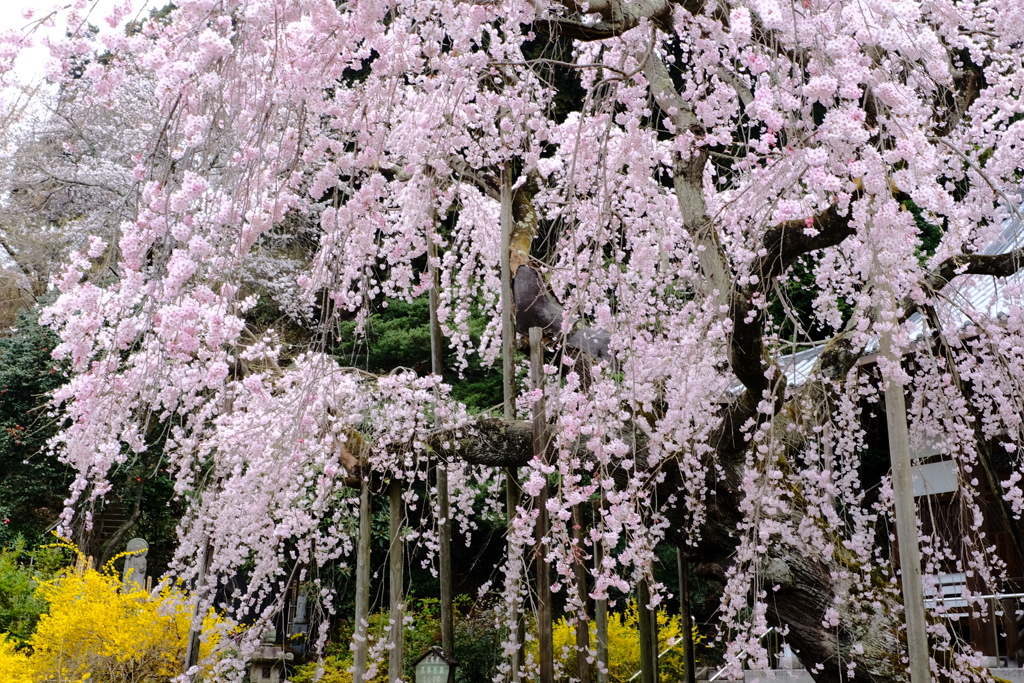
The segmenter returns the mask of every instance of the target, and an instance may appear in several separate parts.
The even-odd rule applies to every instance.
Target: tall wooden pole
[[[547,483],[542,486],[536,501],[538,513],[536,525],[536,559],[538,614],[538,655],[540,674],[539,683],[554,683],[552,600],[550,580],[550,566],[546,559],[546,537],[549,527],[547,504],[549,495]],[[529,330],[531,368],[531,388],[535,391],[543,388],[543,376],[542,367],[543,351],[542,328],[532,326]],[[533,406],[533,455],[546,464],[546,423],[544,399],[540,398]]]
[[[361,452],[360,462],[362,473],[360,489],[359,523],[357,547],[355,613],[353,683],[364,683],[367,666],[369,643],[367,629],[369,613],[371,522],[370,474],[367,464],[365,448]]]
[[[916,510],[913,491],[912,469],[904,392],[903,386],[892,377],[887,377],[885,387],[885,397],[896,519],[905,618],[907,627],[911,683],[930,683],[930,670],[926,613],[924,604]],[[893,349],[891,335],[887,333],[881,338],[882,354],[898,367],[902,359]]]
[[[637,602],[641,663],[640,683],[658,683],[658,644],[657,635],[656,612],[649,607],[651,598],[648,582],[646,577],[639,582],[637,589]]]
[[[205,539],[199,566],[195,592],[197,601],[193,608],[188,637],[185,659],[185,673],[198,664],[199,656],[201,628],[196,628],[196,623],[199,613],[199,607],[198,600],[204,588],[206,571],[210,561],[211,544],[209,539]]]
[[[448,478],[446,466],[440,462],[437,467],[437,481],[439,521],[439,570],[442,649],[448,657],[454,658],[454,618],[452,582],[451,528]],[[428,243],[428,264],[432,284],[429,295],[431,346],[431,369],[433,374],[440,377],[443,373],[443,352],[444,340],[438,315],[440,278],[438,268],[438,252],[436,242],[431,238]],[[455,666],[449,668],[449,682],[454,680]]]
[[[500,215],[501,241],[501,295],[503,402],[503,416],[507,421],[515,418],[515,400],[513,352],[514,336],[511,260],[512,202],[512,183],[508,168],[503,168],[501,174]],[[512,683],[518,683],[521,679],[520,671],[523,660],[523,650],[525,627],[517,607],[513,604],[511,617],[516,645],[511,658]],[[506,510],[508,527],[510,531],[522,496],[516,468],[506,468]]]
[[[402,679],[404,660],[404,543],[401,535],[402,529],[402,487],[398,479],[392,479],[389,488],[389,527],[390,549],[389,553],[390,597],[390,617],[391,625],[389,663],[389,682],[400,683]]]
[[[595,603],[595,633],[597,656],[597,683],[609,683],[608,661],[609,663],[608,645],[607,599],[597,599]],[[599,540],[595,545],[595,574],[602,570],[604,552],[603,540]]]
[[[577,676],[580,683],[591,683],[591,666],[587,659],[590,646],[588,610],[589,597],[587,572],[583,558],[579,557],[574,564],[574,571],[577,584],[578,595],[581,605],[581,613],[577,615],[575,627],[576,635],[577,661]],[[582,553],[583,519],[580,506],[576,505],[572,509],[573,535],[578,553]]]
[[[677,555],[679,582],[680,614],[682,629],[685,683],[695,683],[695,660],[692,635],[693,627],[689,590],[689,569],[688,562],[681,547],[677,547]]]

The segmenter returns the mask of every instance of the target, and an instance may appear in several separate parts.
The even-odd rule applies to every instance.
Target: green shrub
[[[456,599],[455,632],[455,655],[459,664],[456,673],[456,683],[475,683],[491,679],[501,661],[502,633],[494,627],[495,615],[494,610],[474,610],[472,598],[459,595]],[[411,620],[405,631],[405,657],[404,680],[414,681],[413,665],[431,646],[440,645],[441,635],[438,600],[433,597],[410,602],[408,610]],[[353,655],[349,647],[351,640],[351,627],[346,623],[339,630],[337,642],[328,646],[322,659],[298,666],[289,678],[292,683],[312,683],[319,668],[323,668],[321,683],[351,683],[352,677],[349,671],[353,663]],[[385,636],[389,615],[383,611],[371,615],[369,634],[372,642]],[[388,672],[387,660],[380,665],[375,681],[386,681]]]
[[[36,592],[40,583],[51,578],[65,562],[61,552],[53,548],[42,548],[26,552],[24,538],[15,538],[11,546],[0,549],[0,633],[7,633],[14,644],[21,647],[35,631],[40,617],[47,610],[47,602]]]

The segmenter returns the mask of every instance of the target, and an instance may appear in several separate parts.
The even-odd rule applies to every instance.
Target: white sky
[[[26,30],[34,25],[36,19],[46,16],[53,7],[66,7],[71,0],[0,0],[0,30]],[[43,76],[46,62],[49,58],[47,49],[39,44],[45,31],[63,30],[63,26],[38,27],[32,35],[35,46],[19,57],[14,70],[22,81],[38,82]],[[89,23],[96,25],[103,31],[113,30],[103,20],[117,4],[124,0],[92,0],[90,6]],[[161,6],[154,0],[131,0],[134,12],[128,18],[134,18],[138,12],[149,6]],[[26,20],[22,13],[27,9],[31,9],[35,12],[32,20]]]

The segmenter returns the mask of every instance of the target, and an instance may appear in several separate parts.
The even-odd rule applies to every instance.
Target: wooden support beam
[[[658,683],[658,646],[656,616],[656,612],[649,607],[651,598],[648,582],[645,577],[637,585],[637,603],[641,661],[640,683]]]
[[[597,683],[609,683],[608,661],[609,663],[608,640],[607,599],[597,599],[595,603],[595,634],[597,657]],[[595,544],[595,574],[601,571],[604,554],[603,541],[598,540]]]
[[[540,683],[554,683],[554,667],[552,613],[552,598],[550,580],[550,568],[546,558],[546,538],[549,527],[547,504],[548,500],[548,485],[545,483],[535,501],[538,512],[536,524],[536,575],[537,604],[539,679]],[[543,388],[543,375],[542,371],[543,351],[542,328],[532,327],[529,331],[531,368],[531,388],[535,391]],[[544,461],[546,449],[545,437],[546,422],[544,401],[542,397],[533,405],[533,427],[534,455]]]
[[[924,603],[917,519],[914,497],[904,387],[894,377],[886,377],[885,382],[885,398],[895,506],[901,577],[910,664],[911,683],[930,683],[930,671],[926,613]],[[901,357],[893,352],[891,334],[887,333],[882,338],[882,354],[898,367]]]
[[[689,565],[681,547],[677,547],[677,554],[679,585],[680,617],[682,631],[684,664],[685,670],[685,683],[695,683],[695,659],[693,645],[692,630],[693,624],[689,591]]]
[[[512,204],[512,181],[508,167],[501,170],[500,209],[501,249],[501,302],[503,397],[503,415],[506,423],[515,419],[514,352],[514,330],[511,262]],[[516,646],[513,650],[510,662],[512,683],[519,683],[524,656],[523,647],[525,636],[525,625],[517,609],[513,604],[512,622]],[[506,472],[506,511],[508,528],[511,529],[522,497],[516,467],[507,467]]]
[[[363,475],[360,486],[359,526],[358,531],[356,572],[353,683],[364,683],[367,666],[369,644],[367,631],[369,612],[371,531],[371,517],[372,513],[369,477],[366,459],[366,448],[360,454],[360,464]]]
[[[404,663],[404,543],[402,537],[402,526],[403,516],[401,483],[396,479],[392,479],[389,488],[389,530],[390,548],[389,553],[390,605],[389,614],[391,625],[389,663],[389,682],[394,683],[401,683]]]
[[[451,529],[448,475],[445,463],[438,463],[436,470],[436,483],[438,500],[439,571],[440,611],[442,649],[449,658],[455,659],[454,644],[454,617],[452,581]],[[437,244],[432,237],[428,243],[428,267],[432,284],[429,295],[431,354],[431,372],[438,376],[443,376],[443,361],[444,339],[438,314],[440,281],[438,265],[439,259]],[[454,681],[455,667],[449,667],[449,683]],[[436,227],[436,216],[432,210],[432,217]]]
[[[211,545],[209,539],[205,540],[196,581],[195,595],[197,602],[193,607],[186,649],[184,668],[187,676],[189,670],[198,664],[199,657],[201,628],[197,628],[195,624],[198,620],[199,608],[198,600],[204,588],[206,571],[210,561]],[[88,566],[93,565],[91,556],[88,560]],[[198,680],[198,678],[189,677],[188,680]]]
[[[591,665],[587,658],[590,647],[590,641],[588,607],[589,602],[588,579],[588,574],[582,553],[583,549],[583,518],[579,504],[572,508],[573,536],[577,552],[581,553],[574,564],[574,572],[577,585],[578,597],[581,603],[581,613],[577,614],[575,628],[577,655],[577,676],[580,683],[592,683]]]

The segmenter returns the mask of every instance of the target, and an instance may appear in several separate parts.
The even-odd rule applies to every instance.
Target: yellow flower
[[[88,568],[80,561],[76,568],[57,578],[39,585],[37,593],[49,603],[49,612],[41,617],[36,631],[28,641],[32,654],[26,655],[15,651],[12,644],[0,633],[0,680],[12,683],[29,683],[42,680],[90,682],[94,677],[105,683],[166,682],[182,672],[192,612],[185,593],[177,587],[166,586],[151,595],[133,582],[123,584],[111,565],[101,572]],[[217,644],[223,620],[211,613],[204,620],[201,656],[207,656]]]
[[[631,600],[623,613],[608,612],[608,658],[609,680],[613,683],[622,683],[629,680],[640,668],[639,616],[635,600]],[[684,680],[684,667],[681,640],[681,625],[679,615],[671,616],[662,608],[658,613],[658,652],[663,653],[659,660],[659,670],[663,680]],[[566,617],[555,622],[553,626],[553,648],[557,667],[563,674],[560,680],[567,680],[577,672],[577,664],[575,623]],[[590,648],[596,651],[596,624],[590,621]],[[695,644],[705,639],[693,628],[693,638]],[[532,640],[528,646],[536,658],[536,640]]]
[[[32,683],[33,678],[29,670],[29,659],[27,655],[15,649],[14,642],[4,633],[0,633],[0,680],[10,683]]]

